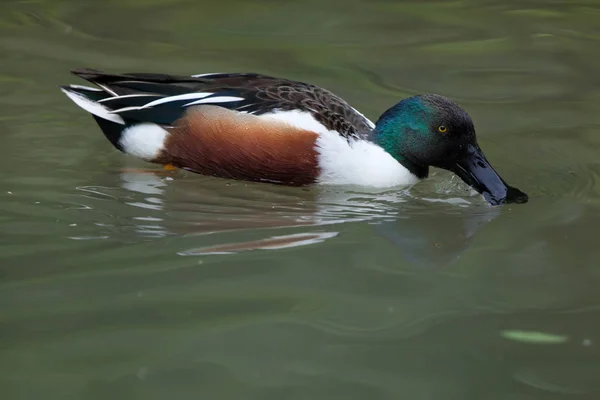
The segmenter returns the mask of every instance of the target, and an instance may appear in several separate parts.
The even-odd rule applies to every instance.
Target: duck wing
[[[182,117],[189,107],[201,105],[210,105],[223,107],[230,110],[259,116],[269,114],[293,122],[305,129],[315,122],[323,129],[336,132],[344,138],[359,138],[373,129],[374,124],[340,97],[325,89],[314,85],[282,78],[252,73],[212,73],[189,76],[143,73],[133,73],[113,74],[90,69],[78,69],[71,72],[103,89],[100,93],[74,85],[62,87],[88,97],[94,95],[93,100],[126,121],[137,122],[150,122],[168,126]]]

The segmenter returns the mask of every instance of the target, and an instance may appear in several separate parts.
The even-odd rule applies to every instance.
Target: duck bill
[[[482,194],[487,201],[492,205],[499,205],[513,203],[526,203],[528,200],[528,195],[516,188],[510,186],[501,178],[488,161],[479,146],[470,144],[451,170],[456,174],[466,183]]]

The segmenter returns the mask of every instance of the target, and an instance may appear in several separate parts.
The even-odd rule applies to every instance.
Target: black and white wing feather
[[[149,122],[169,126],[182,116],[188,107],[203,105],[216,105],[241,112],[259,115],[282,111],[300,111],[308,113],[328,130],[335,131],[347,138],[360,136],[372,130],[374,124],[339,97],[322,88],[304,83],[252,73],[222,73],[182,76],[140,73],[110,74],[88,69],[74,70],[74,74],[98,86],[94,88],[76,85],[64,86],[63,91],[80,106],[95,115],[122,124],[129,124],[139,122]]]

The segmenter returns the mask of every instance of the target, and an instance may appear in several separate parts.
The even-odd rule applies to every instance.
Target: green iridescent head
[[[490,204],[495,205],[507,203],[524,203],[528,201],[528,196],[516,188],[508,186],[492,167],[477,143],[475,129],[472,119],[461,107],[451,100],[440,95],[426,94],[405,99],[391,108],[381,115],[371,136],[372,140],[388,152],[410,171],[421,179],[427,177],[430,166],[446,169],[458,175],[462,180],[482,194]]]

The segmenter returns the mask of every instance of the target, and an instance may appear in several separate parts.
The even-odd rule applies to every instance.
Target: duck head
[[[497,205],[512,203],[525,203],[529,200],[527,194],[514,187],[509,186],[492,167],[477,142],[474,125],[469,115],[453,101],[440,95],[426,94],[405,99],[382,114],[371,134],[371,139],[383,148],[412,173],[422,179],[428,176],[430,166],[446,169],[459,176],[463,181],[483,195],[490,204]]]

